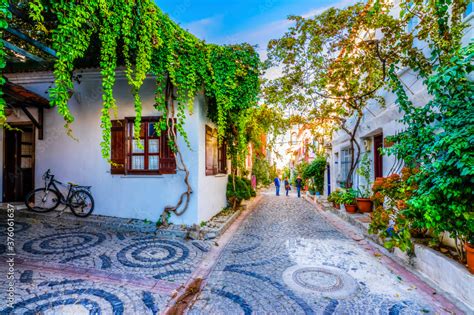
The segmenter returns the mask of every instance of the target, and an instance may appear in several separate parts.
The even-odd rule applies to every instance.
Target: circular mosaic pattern
[[[283,274],[283,280],[290,288],[303,293],[321,295],[332,298],[345,298],[353,295],[357,291],[358,287],[357,282],[348,274],[341,269],[327,266],[322,267],[304,266],[300,266],[296,265],[285,270]]]
[[[321,268],[311,268],[309,267],[296,270],[292,275],[294,282],[303,287],[320,292],[330,292],[338,290],[342,288],[343,282],[342,278],[338,275],[325,269]]]
[[[124,304],[116,295],[101,289],[72,289],[50,292],[27,299],[17,303],[11,308],[3,310],[8,314],[71,314],[98,314],[109,311],[112,314],[123,314],[124,310]]]
[[[117,259],[121,264],[129,267],[150,268],[157,268],[182,262],[188,258],[189,254],[189,249],[181,243],[177,241],[158,239],[147,239],[143,240],[140,240],[122,249],[117,255]]]
[[[23,222],[15,222],[14,229],[15,227],[15,233],[19,233],[24,231],[30,228],[31,227],[30,224]],[[5,235],[6,235],[7,231],[7,224],[3,223],[1,224],[0,225],[0,234]]]
[[[80,232],[70,232],[68,233],[58,233],[37,238],[26,242],[23,246],[23,250],[30,253],[39,255],[58,254],[73,252],[77,252],[82,250],[91,248],[100,244],[107,238],[102,233]]]

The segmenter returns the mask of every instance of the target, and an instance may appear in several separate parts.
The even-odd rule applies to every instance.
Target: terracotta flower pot
[[[340,204],[338,204],[334,203],[333,206],[334,204],[334,208],[339,209],[340,209]]]
[[[468,269],[473,275],[474,273],[474,244],[467,244],[467,243],[463,246],[465,246],[465,248],[467,256],[467,261]]]
[[[356,213],[357,211],[357,205],[352,205],[346,204],[344,205],[347,212],[350,213]]]
[[[368,198],[358,198],[356,199],[358,210],[359,208],[360,212],[365,213],[372,212],[372,208],[373,202]]]

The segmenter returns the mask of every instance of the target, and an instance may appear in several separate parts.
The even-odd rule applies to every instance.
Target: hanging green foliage
[[[6,65],[6,53],[4,49],[3,38],[4,31],[8,26],[8,19],[11,19],[11,14],[9,10],[9,2],[6,0],[0,0],[0,72],[4,69]],[[6,82],[4,77],[0,74],[0,124],[2,125],[6,122],[5,111],[6,103],[3,97],[3,91],[1,88]]]
[[[68,133],[72,135],[71,128],[74,118],[69,109],[68,102],[74,89],[73,70],[92,54],[96,53],[102,77],[103,103],[100,120],[102,131],[101,151],[103,158],[110,159],[111,113],[117,113],[117,107],[113,94],[117,65],[125,66],[125,74],[132,91],[136,116],[134,132],[135,137],[139,136],[142,106],[139,91],[147,75],[153,75],[157,82],[155,107],[162,115],[163,119],[156,127],[160,130],[165,130],[172,115],[175,120],[173,126],[189,146],[189,142],[184,127],[188,113],[192,114],[195,95],[203,92],[209,100],[209,115],[218,125],[219,141],[227,140],[231,154],[242,155],[246,148],[246,142],[244,137],[246,109],[256,106],[259,89],[259,58],[253,47],[246,44],[242,45],[222,46],[207,44],[181,28],[165,14],[150,0],[85,0],[80,2],[44,0],[35,0],[28,3],[30,18],[37,24],[36,29],[42,32],[45,37],[51,40],[52,47],[57,53],[57,58],[54,62],[54,86],[49,90],[51,105],[57,107],[59,113],[63,116]],[[165,97],[166,89],[177,106],[173,106],[173,113],[169,113],[169,105]],[[176,139],[169,138],[173,148],[176,144]],[[0,119],[5,119],[3,114],[0,110]],[[8,8],[4,14],[9,14]]]

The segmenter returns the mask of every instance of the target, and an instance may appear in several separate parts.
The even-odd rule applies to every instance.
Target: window
[[[144,175],[161,174],[168,174],[176,172],[176,163],[174,154],[169,146],[167,133],[163,131],[159,137],[153,125],[158,121],[157,117],[144,117],[142,121],[139,140],[134,138],[134,118],[112,121],[111,150],[111,158],[112,162],[111,171],[112,174],[140,174]]]
[[[227,166],[226,147],[225,143],[219,146],[218,141],[217,130],[206,125],[205,130],[205,155],[206,171],[206,175],[227,174]]]
[[[30,128],[30,130],[23,130],[21,133],[21,147],[20,164],[20,168],[23,169],[29,169],[33,168],[33,150],[34,152],[33,145],[34,142],[33,137],[33,132]]]
[[[374,174],[375,178],[379,177],[383,177],[383,156],[381,151],[383,148],[383,134],[378,135],[374,136]]]
[[[340,176],[341,174],[340,180],[341,182],[345,182],[349,172],[351,164],[351,154],[352,150],[349,148],[341,150],[341,171]]]

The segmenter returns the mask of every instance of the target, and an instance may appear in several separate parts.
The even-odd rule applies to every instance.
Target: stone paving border
[[[165,229],[157,229],[154,223],[146,223],[144,220],[125,218],[97,215],[92,214],[91,216],[84,218],[79,218],[73,215],[68,208],[63,212],[60,210],[56,210],[44,213],[38,213],[30,211],[23,204],[14,204],[17,210],[14,214],[19,217],[40,220],[44,219],[67,224],[73,223],[82,226],[91,226],[122,232],[129,232],[152,233],[162,236],[185,238],[187,231],[180,229],[180,225],[172,225],[173,228]],[[0,216],[6,216],[6,208],[2,205],[0,208]]]
[[[235,220],[239,217],[243,210],[242,209],[238,209],[228,217],[226,221],[217,228],[203,228],[204,235],[204,239],[207,240],[213,239],[217,238],[222,235]],[[212,219],[209,221],[211,222],[214,220]]]
[[[256,197],[254,197],[249,200],[243,201],[242,205],[235,212],[228,216],[224,223],[220,224],[221,225],[217,228],[203,228],[204,235],[204,239],[207,240],[213,239],[218,237],[222,235],[229,227],[240,215],[246,209],[251,205],[253,204]],[[219,213],[217,214],[208,222],[212,222],[214,218],[218,217]]]
[[[324,211],[322,205],[312,200],[305,196],[305,200],[312,205],[321,215],[325,219],[344,235],[353,239],[367,252],[379,258],[386,267],[396,274],[400,276],[405,280],[415,285],[417,289],[436,308],[443,311],[443,314],[464,314],[465,312],[455,305],[445,297],[437,293],[437,291],[441,291],[433,288],[424,281],[417,275],[399,263],[384,249],[370,239],[367,239],[360,230],[336,215],[328,211]]]
[[[14,204],[17,210],[16,214],[20,217],[32,219],[44,219],[53,218],[57,222],[63,222],[67,224],[73,223],[81,226],[90,225],[115,231],[128,232],[153,233],[158,236],[173,237],[184,239],[189,235],[188,230],[181,228],[181,225],[172,225],[168,228],[164,229],[156,229],[154,222],[147,223],[143,220],[97,215],[93,214],[86,218],[79,218],[75,216],[67,210],[62,213],[56,210],[44,213],[37,213],[29,211],[23,203]],[[203,228],[204,239],[213,239],[218,237],[224,233],[227,229],[237,218],[243,210],[239,209],[230,215],[225,222],[218,227],[213,229],[207,228]],[[6,210],[6,205],[0,204],[0,217],[7,214],[1,210]],[[255,198],[248,201],[244,201],[243,205],[244,209],[253,203]],[[57,215],[61,213],[60,217]]]
[[[378,245],[381,250],[387,255],[402,265],[411,267],[410,272],[416,275],[432,287],[443,293],[460,308],[463,308],[465,313],[474,313],[473,307],[474,285],[474,275],[470,274],[462,265],[457,262],[446,257],[440,253],[426,246],[414,243],[415,257],[410,257],[396,247],[392,253],[383,247],[383,240],[376,236],[368,232],[369,227],[369,223],[362,220],[369,218],[369,214],[362,214],[358,213],[352,214],[347,213],[344,208],[338,209],[335,208],[323,199],[311,198],[305,195],[305,199],[319,209],[330,213],[337,216],[351,225],[360,230],[365,237]],[[452,272],[446,273],[438,273],[434,271],[436,269],[445,271],[449,269]]]
[[[217,263],[222,253],[226,246],[231,240],[243,221],[249,216],[262,199],[262,195],[257,195],[246,207],[246,209],[240,212],[240,216],[237,217],[223,234],[219,237],[217,246],[213,246],[209,252],[194,271],[188,280],[184,285],[177,289],[173,297],[168,303],[167,307],[162,312],[163,315],[172,315],[172,309],[174,306],[193,284],[195,284],[197,279],[201,279],[203,280],[200,284],[200,290],[206,285],[207,278]],[[195,301],[200,292],[199,291],[195,298],[187,307],[189,309]]]
[[[143,289],[151,292],[165,294],[169,294],[178,288],[179,284],[167,281],[138,277],[133,274],[128,274],[113,272],[108,272],[99,270],[74,266],[65,266],[64,264],[60,264],[29,259],[17,258],[15,261],[16,266],[23,268],[54,274],[58,274],[70,276],[76,278],[86,279],[95,282],[104,282],[120,285],[127,284],[137,288]]]

